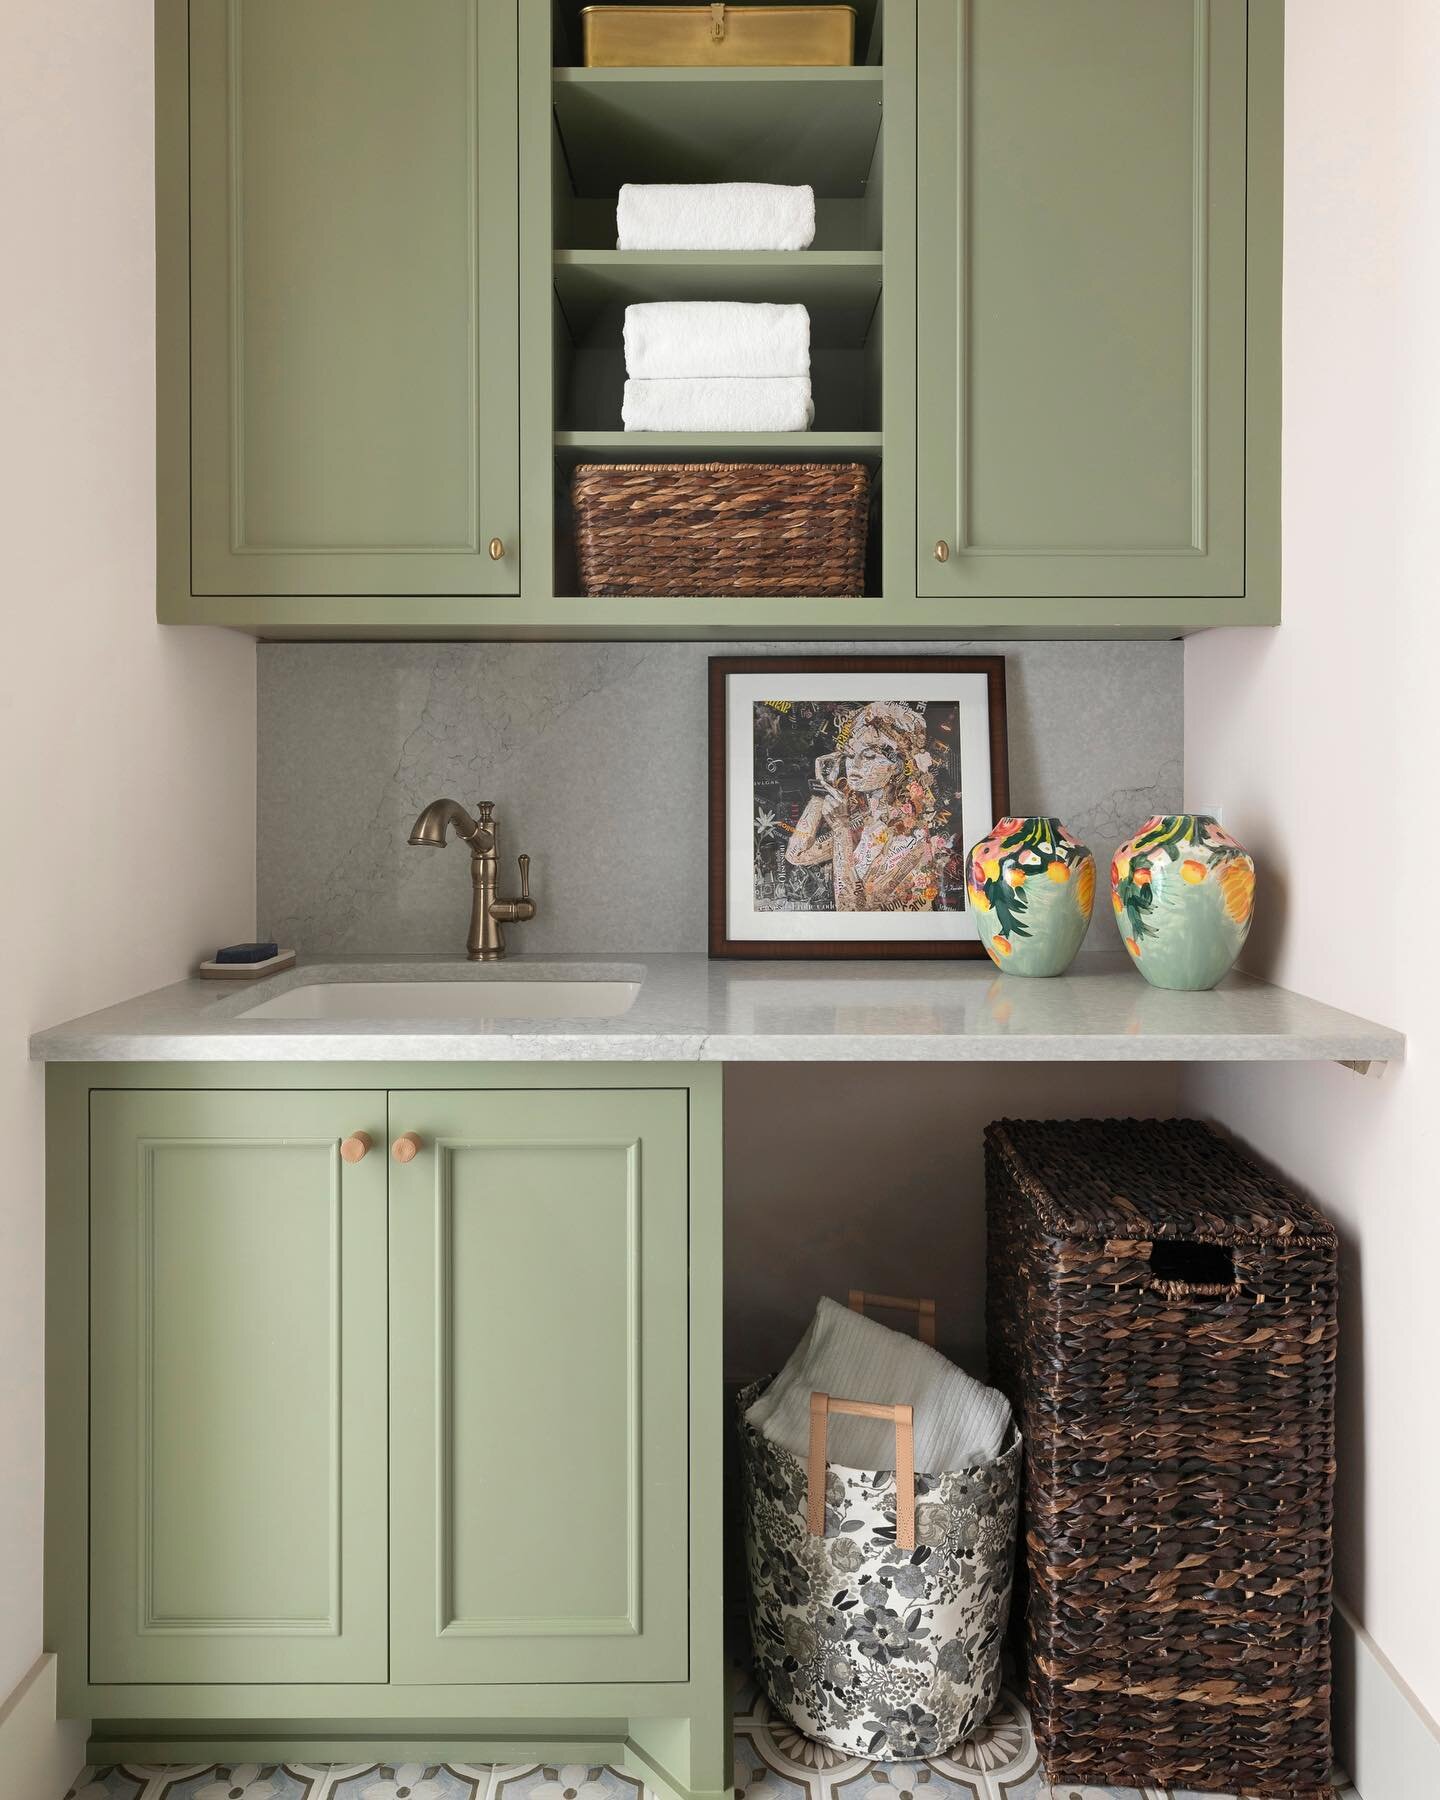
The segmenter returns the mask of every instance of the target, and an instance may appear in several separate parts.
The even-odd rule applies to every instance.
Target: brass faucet
[[[472,908],[466,947],[469,961],[497,961],[505,955],[504,923],[524,922],[534,918],[537,908],[529,893],[530,856],[518,856],[521,890],[518,900],[497,899],[498,854],[498,829],[492,802],[480,802],[474,819],[453,799],[439,799],[431,803],[419,814],[408,840],[412,846],[442,847],[447,841],[447,830],[451,825],[471,849]]]

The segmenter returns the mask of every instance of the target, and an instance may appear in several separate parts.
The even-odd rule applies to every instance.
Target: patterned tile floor
[[[372,1763],[355,1765],[215,1766],[125,1766],[84,1771],[65,1800],[642,1800],[640,1783],[613,1770],[575,1767],[437,1765]]]
[[[1007,1689],[983,1731],[947,1757],[909,1764],[882,1764],[847,1758],[805,1739],[776,1717],[749,1677],[742,1679],[737,1695],[735,1730],[735,1773],[737,1800],[1217,1800],[1216,1796],[1194,1796],[1183,1790],[1096,1788],[1063,1781],[1053,1786],[1044,1778],[1025,1707]],[[1360,1800],[1351,1788],[1337,1783],[1336,1800]]]
[[[735,1750],[737,1800],[1217,1800],[1180,1790],[1099,1789],[1062,1782],[1053,1787],[1043,1777],[1025,1710],[1007,1691],[983,1733],[945,1758],[910,1764],[879,1764],[842,1757],[804,1739],[775,1717],[748,1677],[736,1693]],[[366,1764],[324,1767],[298,1764],[281,1767],[126,1766],[84,1770],[64,1800],[645,1800],[638,1782],[614,1770],[579,1767]],[[1353,1789],[1337,1783],[1336,1800],[1359,1800]]]

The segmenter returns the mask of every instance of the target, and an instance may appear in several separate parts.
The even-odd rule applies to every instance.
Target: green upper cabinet
[[[1284,0],[894,0],[862,5],[853,67],[585,68],[578,0],[156,0],[157,364],[157,608],[164,622],[225,624],[275,638],[936,638],[1030,635],[1163,636],[1280,618],[1280,326]],[[870,534],[861,595],[585,595],[580,570],[584,523],[569,499],[577,463],[860,460],[872,471]],[[624,306],[665,299],[803,303],[810,312],[815,431],[623,433]],[[617,251],[615,202],[624,183],[807,182],[818,197],[815,246],[794,252]]]
[[[917,433],[916,591],[923,597],[1234,597],[1246,594],[1247,6],[1244,0],[918,0]]]
[[[189,0],[188,30],[190,429],[190,592],[196,596],[510,595],[519,592],[516,8],[464,0]],[[181,20],[161,20],[161,79],[176,61]],[[161,210],[178,199],[173,170],[161,172]],[[162,445],[161,480],[182,478],[170,462]],[[162,386],[162,438],[173,418]],[[161,119],[162,159],[171,119]]]
[[[383,1395],[386,1376],[386,1182],[384,1093],[100,1092],[91,1099],[90,1216],[90,1681],[98,1683],[383,1682],[387,1676],[387,1444]],[[344,1136],[367,1129],[378,1147],[353,1166],[339,1155]]]
[[[391,1170],[392,1680],[402,1683],[685,1681],[688,1670],[688,1234],[687,1097],[683,1090],[392,1092],[391,1132],[417,1135],[420,1153]]]

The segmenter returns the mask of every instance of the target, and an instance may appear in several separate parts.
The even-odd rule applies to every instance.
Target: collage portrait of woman
[[[965,893],[965,850],[1008,810],[1003,657],[888,656],[711,658],[711,950],[714,955],[962,956],[983,954]]]
[[[758,910],[877,912],[964,909],[963,848],[956,839],[963,793],[957,703],[880,699],[857,706],[849,701],[766,702],[755,703],[755,903]]]

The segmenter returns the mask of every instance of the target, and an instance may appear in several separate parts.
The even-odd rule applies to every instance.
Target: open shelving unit
[[[568,491],[571,470],[581,461],[863,461],[872,473],[872,514],[865,596],[881,595],[880,496],[884,457],[884,68],[881,0],[860,0],[854,66],[748,69],[580,67],[579,0],[562,0],[555,10],[552,45],[553,459],[555,475],[554,594],[578,594]],[[814,428],[800,433],[626,433],[621,429],[623,308],[629,303],[666,299],[802,303],[810,312]],[[816,191],[817,233],[813,247],[799,252],[623,252],[616,249],[615,205],[623,182],[714,182],[733,180],[810,184]]]

